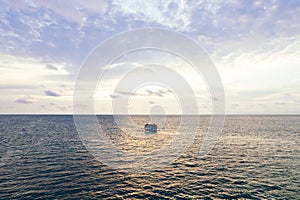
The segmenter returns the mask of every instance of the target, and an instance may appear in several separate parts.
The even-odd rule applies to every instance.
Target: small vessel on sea
[[[153,123],[152,125],[152,123],[148,124],[149,123],[145,124],[144,128],[145,130],[145,132],[152,133],[156,133],[157,131],[157,125]]]

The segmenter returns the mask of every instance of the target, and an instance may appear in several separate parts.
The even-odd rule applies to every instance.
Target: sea
[[[208,153],[204,156],[197,153],[201,142],[191,142],[185,152],[174,156],[172,162],[150,170],[132,171],[120,170],[106,162],[102,162],[100,157],[95,155],[86,145],[76,126],[72,115],[0,115],[0,199],[300,199],[300,115],[227,115],[223,129],[215,143]],[[180,121],[180,116],[165,116],[166,120],[159,127],[158,132],[150,136],[134,139],[139,134],[144,134],[143,125],[149,118],[145,116],[134,116],[135,125],[142,127],[132,130],[135,134],[130,135],[132,126],[118,128],[118,123],[114,123],[114,117],[109,115],[98,115],[97,120],[105,132],[118,148],[129,152],[133,155],[156,150],[172,139]],[[192,116],[189,121],[200,121],[196,131],[196,140],[201,140],[207,131],[211,116]]]

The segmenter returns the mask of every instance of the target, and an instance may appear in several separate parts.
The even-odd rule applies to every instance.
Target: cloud
[[[51,64],[46,64],[46,68],[50,70],[54,70],[57,71],[58,69],[58,68]]]
[[[113,99],[113,98],[117,98],[121,96],[119,95],[110,94],[109,96]]]
[[[89,14],[104,14],[107,8],[107,4],[106,1],[102,0],[87,0],[83,2],[79,0],[69,1],[44,0],[35,0],[34,2],[35,6],[39,7],[43,7],[52,11],[58,15],[63,17],[65,19],[80,24],[84,23],[84,22],[86,18]]]
[[[23,84],[2,84],[4,85],[0,85],[0,90],[17,90],[19,91],[24,90],[37,89],[38,87],[38,86]]]
[[[123,17],[127,16],[131,16],[132,20],[137,21],[142,21],[147,24],[152,23],[157,23],[163,25],[167,27],[181,31],[191,31],[191,26],[192,11],[195,5],[193,2],[187,3],[183,1],[178,0],[172,1],[162,1],[140,0],[127,0],[123,1],[119,0],[116,0],[111,3],[123,14]]]
[[[56,97],[60,97],[61,95],[50,90],[47,90],[43,92],[48,96]]]
[[[18,99],[14,102],[24,104],[29,104],[33,103],[33,102],[26,99],[21,98],[19,99]]]
[[[288,104],[288,102],[282,101],[274,101],[276,102],[272,102],[276,105],[284,105]]]
[[[27,97],[20,98],[15,101],[16,103],[25,104],[31,104],[34,102],[30,100],[33,99],[33,98],[29,96],[25,96]]]
[[[132,92],[118,91],[115,92],[118,93],[122,95],[130,95],[137,96],[141,96],[141,94],[139,94]]]
[[[30,57],[24,57],[4,54],[0,54],[0,85],[5,86],[16,86],[16,89],[19,89],[23,85],[29,89],[30,87],[35,88],[43,82],[56,82],[55,84],[62,79],[65,80],[69,78],[70,73],[63,69],[59,69],[63,67],[61,67],[57,70],[45,71],[45,64],[41,60]],[[65,63],[53,63],[52,66],[63,66]]]
[[[208,1],[195,1],[165,0],[161,1],[139,0],[114,0],[110,1],[98,0],[79,1],[35,0],[30,2],[20,1],[2,1],[0,8],[0,31],[1,39],[0,52],[0,80],[1,98],[3,105],[14,102],[22,104],[33,102],[32,108],[39,103],[27,98],[18,98],[27,95],[31,95],[38,98],[38,94],[57,97],[63,92],[64,96],[56,100],[65,100],[64,104],[71,104],[72,86],[74,79],[70,80],[70,74],[75,73],[77,68],[91,49],[100,42],[116,33],[134,28],[140,28],[151,26],[171,29],[184,32],[189,36],[197,40],[208,50],[215,62],[223,80],[227,95],[231,101],[228,105],[240,104],[235,110],[245,109],[248,113],[253,103],[259,102],[275,107],[274,111],[284,112],[289,107],[299,113],[299,97],[292,97],[296,100],[284,104],[287,94],[296,95],[299,90],[300,39],[299,34],[300,22],[299,1],[274,0],[270,1],[248,1],[242,2],[234,0],[225,2],[220,0]],[[167,98],[154,98],[168,95],[168,91],[150,90],[141,90],[137,92],[127,92],[125,87],[110,95],[112,89],[102,95],[110,98],[117,98],[122,95],[149,96],[158,103]],[[103,79],[103,89],[112,88],[122,75],[131,70],[136,65],[123,63],[111,66],[107,79]],[[146,59],[136,54],[128,61],[144,64]],[[260,90],[272,91],[275,87],[277,91],[272,94],[261,94]],[[185,69],[182,65],[178,65],[178,72],[182,75]],[[162,63],[166,56],[160,56],[161,60],[157,59],[157,63]],[[58,84],[66,81],[66,87]],[[193,76],[187,72],[188,79]],[[57,99],[47,98],[49,102]],[[258,113],[265,111],[256,109]],[[44,88],[39,87],[43,83]],[[293,85],[288,83],[294,81]],[[70,98],[66,100],[67,94]],[[190,84],[198,88],[195,84]]]
[[[156,104],[155,101],[149,101],[149,104],[154,105],[152,104]]]
[[[163,91],[163,89],[155,90],[146,89],[146,90],[150,96],[153,95],[157,96],[162,97],[164,96],[172,93],[172,91],[168,89],[164,89]]]
[[[114,91],[117,93],[121,95],[127,95],[131,96],[129,95],[136,96],[152,96],[163,97],[172,93],[172,91],[168,89],[158,89],[154,90],[156,89],[150,90],[152,89],[146,89],[138,93],[136,92],[119,91]],[[116,96],[119,97],[118,95],[112,95],[111,97],[113,98],[114,96],[116,99]]]

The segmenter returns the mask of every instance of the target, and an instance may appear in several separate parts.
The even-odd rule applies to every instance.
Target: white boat
[[[153,123],[154,124],[147,124],[149,123],[145,124],[144,129],[145,129],[145,133],[146,132],[156,133],[157,131],[157,125]]]

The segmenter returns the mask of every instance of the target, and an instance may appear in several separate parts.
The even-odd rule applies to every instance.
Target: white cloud
[[[193,6],[189,5],[186,1],[178,0],[174,1],[168,0],[164,1],[138,0],[128,0],[124,1],[116,0],[112,2],[113,5],[118,7],[121,12],[125,15],[130,15],[135,20],[141,20],[147,23],[157,23],[165,26],[171,28],[181,31],[191,31],[191,26],[190,28],[192,13]]]
[[[69,87],[73,84],[69,72],[64,69],[64,63],[51,63],[51,65],[56,66],[57,70],[48,70],[46,67],[47,63],[44,63],[38,59],[21,57],[9,55],[0,55],[0,86],[2,107],[0,108],[0,112],[9,113],[17,113],[25,111],[29,113],[37,113],[41,112],[40,106],[53,101],[52,96],[58,93],[49,93],[47,98],[43,91],[51,91],[49,88],[67,95],[72,95],[72,88]],[[72,104],[71,99],[61,95],[57,101],[55,97],[56,104],[63,106],[68,106]],[[9,106],[13,105],[8,112],[5,105]],[[63,83],[68,87],[59,87]],[[48,110],[51,113],[56,110]],[[46,113],[48,109],[43,109]]]
[[[227,100],[228,105],[235,102],[239,102],[240,106],[237,108],[229,108],[229,112],[233,111],[247,113],[295,113],[300,112],[300,108],[297,102],[300,98],[297,94],[300,89],[300,41],[300,37],[285,37],[266,40],[257,43],[255,49],[251,43],[249,48],[247,45],[249,41],[244,44],[242,41],[232,42],[232,50],[230,54],[218,58],[216,63],[224,83]],[[240,42],[241,49],[234,49]],[[285,104],[277,102],[287,102]],[[251,41],[255,42],[255,38]]]
[[[0,71],[1,69],[0,77],[0,81],[2,85],[12,85],[16,84],[33,85],[37,85],[46,78],[50,76],[68,76],[69,72],[64,69],[64,63],[56,63],[57,70],[53,70],[49,71],[44,67],[48,64],[37,59],[31,58],[26,58],[10,55],[0,55]]]
[[[83,24],[85,20],[85,19],[90,13],[95,14],[93,13],[100,15],[104,14],[107,8],[107,4],[106,1],[102,0],[88,0],[84,1],[76,0],[72,1],[42,0],[35,0],[34,2],[35,6],[41,6],[51,10],[57,14],[61,16],[67,20],[78,23],[79,24]]]
[[[31,104],[34,102],[32,100],[34,99],[30,96],[28,95],[21,98],[19,98],[14,102],[18,103],[23,104]]]

